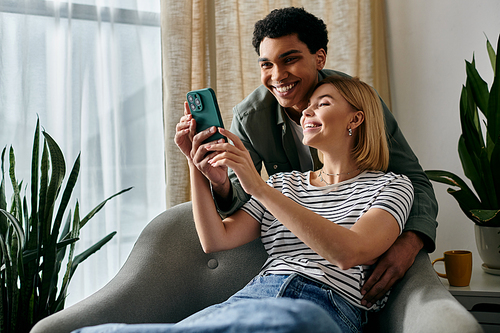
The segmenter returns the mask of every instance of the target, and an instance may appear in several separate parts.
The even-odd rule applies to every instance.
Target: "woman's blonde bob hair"
[[[317,84],[316,89],[325,84],[332,84],[352,107],[356,110],[364,112],[364,120],[362,124],[356,128],[353,132],[355,143],[352,153],[354,159],[360,170],[375,170],[386,171],[389,164],[389,150],[386,135],[383,111],[380,99],[378,95],[372,87],[357,78],[335,76],[331,76],[324,79]]]

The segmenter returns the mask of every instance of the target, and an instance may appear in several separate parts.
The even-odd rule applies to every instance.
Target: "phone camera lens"
[[[188,100],[189,102],[193,102],[194,99],[192,95],[188,95]]]
[[[196,105],[199,105],[197,106],[201,105],[201,100],[199,98],[195,98],[195,101]]]
[[[196,107],[195,104],[190,103],[190,107],[192,111],[196,111]]]

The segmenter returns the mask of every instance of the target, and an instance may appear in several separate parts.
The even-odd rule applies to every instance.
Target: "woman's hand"
[[[221,143],[209,144],[204,148],[217,153],[215,156],[211,157],[208,163],[215,168],[224,166],[232,169],[238,177],[243,188],[248,194],[253,195],[258,192],[261,186],[267,186],[267,185],[256,170],[250,155],[238,136],[225,129],[219,128],[219,132],[233,142],[234,146],[229,143]]]
[[[192,162],[196,167],[212,184],[214,191],[224,198],[228,195],[229,189],[229,180],[226,165],[214,166],[208,162],[215,157],[218,153],[207,148],[215,144],[223,144],[226,140],[221,139],[207,143],[202,143],[217,131],[216,127],[213,126],[195,135],[192,140],[191,159]]]
[[[176,132],[175,136],[174,141],[181,151],[186,157],[188,161],[192,161],[191,155],[192,147],[192,142],[194,137],[196,133],[196,122],[192,117],[187,101],[184,104],[184,115],[181,117],[179,122],[176,126]]]
[[[214,168],[207,162],[218,153],[208,151],[205,146],[216,143],[224,143],[223,139],[206,144],[202,143],[217,130],[214,126],[196,134],[196,122],[192,116],[187,102],[184,103],[184,113],[176,127],[176,132],[174,140],[176,144],[187,159],[190,165],[194,165],[212,184],[214,190],[220,197],[225,198],[228,196],[230,187],[227,172],[227,167],[223,166]]]

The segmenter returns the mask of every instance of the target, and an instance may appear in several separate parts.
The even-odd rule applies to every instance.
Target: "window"
[[[70,1],[0,0],[0,148],[11,145],[15,148],[17,178],[29,182],[32,142],[37,116],[44,128],[59,144],[65,156],[68,174],[77,156],[81,151],[81,171],[72,200],[79,199],[81,217],[110,195],[130,186],[135,189],[114,199],[84,227],[77,248],[79,253],[112,231],[119,231],[114,239],[79,267],[71,283],[67,306],[95,292],[114,276],[126,259],[139,233],[150,220],[165,209],[164,150],[161,86],[160,0],[88,0]]]

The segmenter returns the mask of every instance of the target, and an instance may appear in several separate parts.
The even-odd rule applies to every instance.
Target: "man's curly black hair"
[[[272,11],[263,19],[256,22],[254,30],[252,43],[257,53],[260,54],[260,44],[264,38],[277,38],[293,34],[297,34],[299,40],[306,44],[311,54],[315,53],[322,48],[327,52],[328,36],[328,32],[325,23],[320,19],[302,8],[291,7],[276,9]]]

